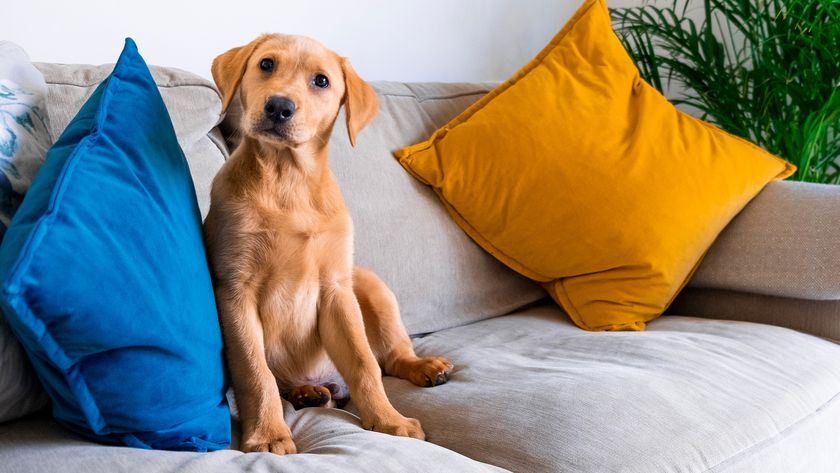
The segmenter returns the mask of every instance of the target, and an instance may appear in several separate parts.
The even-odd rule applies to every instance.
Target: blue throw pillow
[[[53,415],[68,428],[97,441],[146,448],[203,451],[228,447],[230,439],[230,418],[226,399],[221,334],[201,234],[200,215],[188,166],[156,84],[132,40],[128,39],[112,74],[98,87],[49,152],[6,233],[0,249],[0,275],[3,310],[53,402]]]

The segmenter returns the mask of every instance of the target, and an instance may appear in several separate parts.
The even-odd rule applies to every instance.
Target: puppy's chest
[[[344,247],[352,241],[352,229],[342,216],[328,216],[315,212],[289,211],[281,212],[267,212],[260,217],[258,232],[262,234],[277,255],[289,254],[297,258],[304,256],[310,259],[321,259],[325,257],[331,257],[335,249]]]

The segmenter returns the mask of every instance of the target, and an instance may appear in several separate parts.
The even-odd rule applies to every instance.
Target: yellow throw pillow
[[[534,60],[512,77],[432,135],[431,139],[394,153],[407,172],[434,189],[454,219],[481,246],[511,268],[532,279],[539,281],[580,327],[588,330],[644,330],[645,322],[661,315],[694,271],[702,257],[724,226],[773,178],[786,178],[796,168],[750,143],[681,112],[641,78],[638,71],[611,28],[609,13],[603,0],[586,0],[571,20]]]

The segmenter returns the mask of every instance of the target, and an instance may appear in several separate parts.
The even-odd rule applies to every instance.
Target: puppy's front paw
[[[372,422],[363,425],[366,429],[397,436],[409,437],[421,440],[425,440],[425,434],[418,419],[407,418],[395,412],[395,415],[384,418],[377,419]]]
[[[424,357],[410,363],[409,367],[408,379],[417,386],[426,387],[431,387],[444,384],[448,381],[450,372],[453,368],[452,364],[446,357]]]
[[[272,428],[261,428],[244,438],[242,442],[241,448],[243,452],[270,452],[279,455],[292,454],[297,453],[296,447],[292,439],[291,432],[285,424],[276,426]]]

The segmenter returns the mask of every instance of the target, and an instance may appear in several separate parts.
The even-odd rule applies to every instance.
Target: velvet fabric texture
[[[23,345],[52,402],[54,417],[81,435],[103,442],[145,448],[203,451],[227,447],[230,441],[230,417],[225,395],[226,386],[220,329],[201,234],[201,219],[188,167],[161,96],[134,42],[128,39],[113,72],[95,91],[52,148],[7,231],[0,252],[3,310],[13,331]]]

